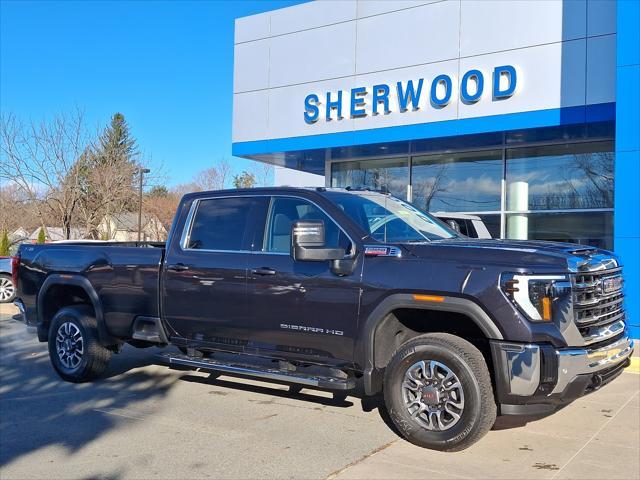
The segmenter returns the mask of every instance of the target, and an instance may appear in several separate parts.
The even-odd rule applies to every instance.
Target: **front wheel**
[[[48,347],[51,363],[60,377],[67,381],[75,383],[90,381],[100,377],[107,368],[112,352],[99,343],[98,336],[97,322],[90,309],[83,306],[75,306],[73,307],[66,307],[57,312],[51,322],[48,337]]]
[[[458,451],[467,448],[484,436],[494,424],[497,411],[488,367],[480,351],[470,343],[465,340],[450,334],[434,333],[419,336],[402,345],[386,368],[384,380],[384,392],[385,404],[390,418],[403,437],[412,443],[426,448],[445,451]]]

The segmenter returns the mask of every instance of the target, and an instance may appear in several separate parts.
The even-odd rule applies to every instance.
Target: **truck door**
[[[262,349],[275,350],[283,356],[301,359],[305,358],[335,364],[353,361],[353,349],[357,326],[360,279],[360,266],[356,265],[353,275],[339,277],[331,271],[329,261],[324,262],[294,261],[290,255],[291,235],[291,224],[297,220],[322,220],[325,224],[327,247],[355,248],[348,236],[320,207],[306,199],[292,196],[273,196],[267,217],[264,241],[256,247],[249,258],[248,273],[248,306],[254,314],[250,335],[255,346]]]
[[[165,261],[162,298],[165,321],[177,332],[178,336],[192,341],[226,345],[239,346],[238,339],[242,337],[242,326],[246,324],[249,313],[246,288],[247,270],[256,225],[263,225],[270,197],[233,196],[195,199],[185,226],[185,231],[177,245],[172,245]]]

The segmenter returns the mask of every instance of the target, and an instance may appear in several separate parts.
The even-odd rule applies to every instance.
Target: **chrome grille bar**
[[[623,307],[624,297],[622,290],[617,290],[610,293],[603,293],[606,287],[604,278],[620,275],[622,270],[613,259],[600,258],[597,264],[587,262],[573,274],[573,301],[574,321],[580,332],[586,345],[592,345],[614,340],[625,331],[625,312]]]

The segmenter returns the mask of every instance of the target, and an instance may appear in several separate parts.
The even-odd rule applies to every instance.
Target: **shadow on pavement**
[[[73,384],[62,381],[50,365],[45,343],[37,343],[32,334],[26,331],[23,325],[13,320],[7,319],[0,322],[0,466],[43,448],[54,446],[65,448],[68,454],[73,454],[118,425],[117,417],[100,413],[97,409],[125,409],[152,398],[163,398],[176,381],[176,376],[161,370],[134,370],[139,367],[151,364],[158,349],[138,350],[126,346],[122,354],[114,355],[105,378],[92,383]]]
[[[226,378],[237,378],[238,381],[220,379],[216,374],[211,374],[208,378],[189,374],[182,376],[179,380],[190,382],[248,392],[282,398],[294,399],[325,406],[348,408],[355,406],[353,402],[344,398],[345,394],[350,398],[355,398],[360,401],[362,410],[366,412],[376,410],[383,421],[396,435],[401,436],[388,414],[381,394],[371,397],[365,395],[361,387],[343,393],[338,391],[332,398],[294,390],[284,390],[273,387],[243,383],[242,379],[257,380],[254,378],[238,375],[224,374]],[[326,391],[304,386],[304,390],[311,392],[315,391],[322,392]],[[292,386],[291,384],[276,382],[269,382],[278,385]],[[264,403],[271,403],[268,399]]]

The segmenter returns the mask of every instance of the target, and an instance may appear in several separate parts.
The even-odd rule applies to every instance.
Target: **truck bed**
[[[38,294],[48,278],[55,277],[59,280],[69,274],[86,279],[97,296],[98,303],[101,307],[105,325],[108,333],[117,338],[126,339],[130,337],[132,324],[136,316],[159,317],[159,273],[164,254],[164,244],[159,243],[113,242],[63,242],[43,245],[25,245],[19,250],[21,258],[19,280],[21,287],[21,298],[24,303],[26,316],[29,323],[35,324],[38,318],[47,312],[41,310],[55,307],[55,298],[39,299]],[[68,287],[58,288],[53,296],[66,295],[65,290],[71,291],[74,287],[74,283],[69,283]]]

